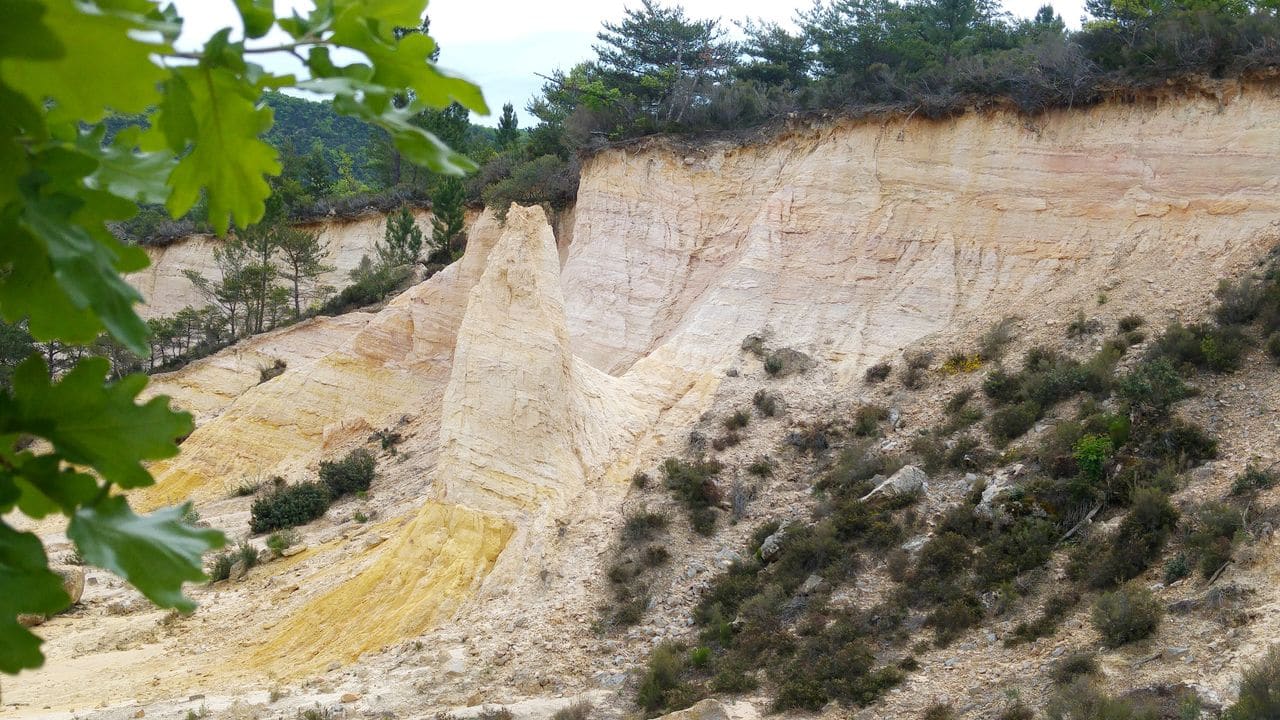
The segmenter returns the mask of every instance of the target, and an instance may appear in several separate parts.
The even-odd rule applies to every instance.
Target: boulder
[[[705,699],[688,708],[661,716],[658,720],[729,720],[729,714],[724,704],[717,700],[711,699]]]
[[[886,480],[882,482],[860,500],[864,501],[879,495],[896,495],[917,492],[927,492],[928,486],[928,476],[922,469],[913,465],[906,465]]]
[[[781,548],[785,530],[780,528],[765,539],[762,543],[759,550],[761,560],[766,563],[772,560],[777,554]]]

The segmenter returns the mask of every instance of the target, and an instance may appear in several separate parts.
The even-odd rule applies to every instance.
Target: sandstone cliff
[[[196,412],[199,422],[178,458],[153,467],[159,484],[141,498],[150,507],[194,499],[205,518],[243,537],[249,500],[227,497],[238,483],[278,475],[292,481],[311,477],[318,462],[365,443],[372,431],[395,426],[406,438],[395,456],[385,455],[369,499],[349,501],[307,531],[307,549],[236,587],[198,590],[202,611],[151,643],[141,668],[59,693],[57,678],[40,674],[9,693],[34,706],[174,697],[189,690],[298,682],[342,665],[398,703],[462,704],[481,688],[514,699],[616,686],[614,674],[597,675],[604,653],[620,673],[652,643],[649,636],[602,641],[590,630],[596,607],[608,593],[601,576],[632,473],[684,448],[688,430],[707,410],[749,401],[748,385],[730,385],[725,370],[760,369],[739,347],[752,332],[816,358],[814,372],[785,381],[801,419],[856,389],[865,366],[917,343],[961,336],[1012,313],[1040,329],[1107,294],[1117,308],[1141,309],[1152,319],[1201,313],[1217,279],[1253,262],[1275,242],[1280,180],[1280,87],[1247,85],[1215,97],[1193,95],[1050,114],[1034,120],[998,113],[934,122],[897,117],[813,125],[755,145],[712,144],[679,152],[663,143],[604,151],[585,163],[577,205],[562,217],[558,239],[539,208],[513,208],[504,226],[488,213],[476,221],[464,259],[379,310],[312,322],[264,335],[157,380],[156,389]],[[203,268],[208,248],[193,240],[156,255],[157,267],[137,283],[163,313],[192,302],[176,284],[180,267]],[[45,629],[54,665],[87,676],[113,642],[85,639],[75,618],[54,618]],[[706,576],[673,572],[664,581],[672,613],[686,611]],[[382,227],[374,220],[341,242],[340,256],[357,260]],[[717,547],[688,549],[708,565],[747,530],[743,526]],[[279,357],[289,364],[284,374],[260,384],[257,370]],[[165,648],[185,654],[186,673],[166,670]]]
[[[144,270],[127,276],[127,280],[140,291],[146,302],[138,309],[144,319],[171,314],[187,306],[198,308],[207,304],[183,273],[188,270],[195,271],[212,280],[217,280],[220,275],[213,252],[223,242],[214,236],[201,234],[187,237],[167,245],[146,248],[151,265]],[[378,212],[353,219],[333,219],[299,225],[299,229],[317,233],[326,251],[324,263],[334,269],[319,277],[320,283],[340,289],[349,283],[349,272],[358,266],[363,255],[374,256],[374,246],[383,236],[386,218]],[[431,231],[429,212],[418,210],[413,212],[419,225],[429,235]]]

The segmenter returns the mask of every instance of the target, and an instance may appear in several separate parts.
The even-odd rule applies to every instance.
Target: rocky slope
[[[654,578],[652,617],[630,633],[600,636],[592,627],[610,593],[603,574],[624,509],[661,500],[630,490],[631,475],[685,449],[690,427],[706,428],[767,384],[787,399],[785,416],[761,423],[750,440],[724,456],[736,466],[776,449],[797,427],[845,410],[867,393],[860,380],[867,365],[917,344],[944,349],[969,340],[1002,316],[1019,314],[1029,340],[1107,296],[1107,312],[1141,311],[1152,321],[1203,314],[1215,282],[1257,261],[1276,241],[1280,178],[1280,86],[1249,85],[1026,118],[994,112],[935,122],[898,117],[796,126],[764,143],[679,149],[660,142],[602,152],[585,163],[579,197],[558,238],[541,209],[513,208],[504,225],[488,214],[475,222],[465,258],[377,311],[306,323],[258,337],[157,380],[154,387],[199,416],[179,458],[153,466],[159,484],[139,498],[148,507],[194,499],[204,519],[244,538],[250,498],[233,497],[237,485],[279,476],[291,482],[311,478],[318,463],[367,443],[373,431],[393,427],[405,440],[380,456],[379,477],[367,497],[344,500],[303,531],[306,551],[253,569],[242,581],[194,589],[202,609],[185,620],[147,611],[116,583],[91,571],[80,609],[44,625],[50,666],[7,683],[2,716],[70,716],[102,704],[101,716],[178,715],[201,704],[240,717],[266,717],[349,695],[351,711],[427,717],[438,707],[514,703],[521,717],[542,717],[579,694],[593,694],[607,715],[629,711],[622,685],[656,639],[691,635],[684,621],[698,591],[750,531],[750,522],[732,526],[711,542],[683,536],[672,544],[673,567]],[[912,717],[925,695],[954,692],[948,675],[965,676],[963,690],[1009,672],[1017,653],[986,666],[976,643],[959,665],[940,655],[874,715]],[[162,313],[191,303],[179,269],[207,266],[208,246],[194,240],[157,254],[155,270],[135,280]],[[748,519],[802,512],[807,487],[799,465],[763,487]],[[750,333],[813,358],[810,371],[772,382],[741,343]],[[931,393],[904,393],[885,400],[904,411],[903,438],[923,424]],[[338,256],[358,259],[381,230],[372,219],[362,231],[342,233]],[[1232,664],[1261,652],[1256,643],[1208,660]],[[279,357],[286,372],[260,384],[258,370]],[[734,706],[735,717],[758,712],[749,702]]]

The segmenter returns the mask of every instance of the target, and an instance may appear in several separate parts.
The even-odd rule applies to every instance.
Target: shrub
[[[208,572],[211,583],[228,579],[235,562],[235,559],[231,552],[224,552],[215,556],[212,565]]]
[[[995,459],[994,454],[982,446],[980,441],[971,435],[966,434],[956,439],[955,443],[945,456],[945,463],[947,467],[959,470],[982,470]]]
[[[1275,361],[1280,362],[1280,332],[1273,332],[1267,337],[1266,346],[1267,352]]]
[[[477,716],[477,720],[514,720],[515,716],[510,709],[503,707],[495,707],[483,706]]]
[[[1015,628],[1012,636],[1005,644],[1011,646],[1025,642],[1029,642],[1052,634],[1066,616],[1080,601],[1080,595],[1073,590],[1068,589],[1053,594],[1048,597],[1035,620],[1028,622],[1019,623]]]
[[[1225,720],[1270,720],[1280,717],[1280,646],[1273,645],[1264,657],[1244,672],[1240,685],[1237,701],[1227,710],[1224,716]]]
[[[862,405],[855,412],[853,427],[854,434],[863,437],[873,437],[879,435],[879,423],[887,419],[890,413],[887,408],[879,405]]]
[[[1155,709],[1126,699],[1111,697],[1100,690],[1087,678],[1079,678],[1068,685],[1060,687],[1050,700],[1046,708],[1046,717],[1050,720],[1159,720],[1160,716]]]
[[[953,353],[947,359],[940,368],[943,373],[947,375],[953,375],[974,372],[981,368],[983,364],[983,359],[979,354]]]
[[[1080,677],[1097,673],[1099,668],[1095,654],[1091,652],[1076,652],[1065,656],[1055,662],[1050,672],[1051,677],[1056,684],[1063,685],[1071,683]]]
[[[726,430],[732,431],[746,427],[750,421],[750,415],[747,411],[739,409],[730,415],[725,417],[722,423]]]
[[[865,380],[870,383],[876,383],[887,379],[891,372],[892,368],[891,364],[887,362],[880,362],[869,367],[866,371],[865,376]]]
[[[258,550],[250,544],[246,542],[241,542],[236,547],[234,553],[234,558],[244,566],[246,570],[256,566],[259,564],[260,555]]]
[[[764,358],[763,366],[767,374],[774,377],[779,376],[783,371],[785,367],[785,363],[782,357],[776,353],[772,353]]]
[[[927,379],[927,370],[923,368],[910,366],[905,368],[902,377],[902,383],[905,388],[910,389],[919,389],[925,386]]]
[[[1140,488],[1133,493],[1131,508],[1119,525],[1113,539],[1105,550],[1099,553],[1096,549],[1084,550],[1091,544],[1082,545],[1081,557],[1091,565],[1085,573],[1091,587],[1106,588],[1133,578],[1145,570],[1160,554],[1178,520],[1178,514],[1162,491],[1152,488]]]
[[[954,720],[956,717],[956,712],[951,704],[935,703],[925,709],[924,713],[921,715],[922,720]]]
[[[1130,314],[1119,319],[1117,324],[1118,328],[1121,333],[1129,333],[1144,325],[1145,321],[1142,317],[1135,314]]]
[[[357,448],[338,461],[321,461],[319,469],[319,475],[322,482],[328,487],[333,498],[339,498],[345,495],[369,489],[374,478],[376,462],[372,455],[363,448]]]
[[[1082,438],[1075,444],[1073,456],[1079,470],[1090,480],[1096,483],[1102,480],[1104,472],[1104,466],[1115,451],[1110,437],[1099,435],[1091,435]]]
[[[1277,477],[1271,472],[1259,469],[1250,464],[1245,471],[1235,478],[1231,491],[1231,495],[1248,495],[1264,489],[1270,488],[1276,484]]]
[[[273,532],[268,538],[266,542],[267,547],[274,557],[279,557],[283,555],[284,551],[301,541],[298,533],[291,529],[286,529],[279,531]]]
[[[776,415],[778,409],[777,404],[777,396],[762,389],[756,391],[753,397],[753,405],[763,415],[767,417],[772,417]]]
[[[1162,418],[1168,415],[1170,408],[1176,402],[1189,396],[1189,390],[1167,358],[1160,357],[1143,362],[1118,381],[1117,388],[1118,394],[1137,414],[1151,418]]]
[[[710,508],[721,500],[721,493],[713,478],[721,471],[722,467],[719,462],[705,460],[687,463],[675,458],[670,458],[663,463],[663,470],[666,477],[666,486],[685,507],[696,532],[708,536],[715,533],[715,514]]]
[[[1167,586],[1186,577],[1190,574],[1190,567],[1186,555],[1181,552],[1176,554],[1165,563],[1163,573],[1163,581]]]
[[[731,431],[712,440],[712,448],[716,451],[722,451],[730,447],[733,447],[741,443],[742,439],[738,432]]]
[[[247,497],[255,495],[261,487],[261,483],[258,482],[244,481],[234,489],[232,493],[234,497]]]
[[[752,475],[757,477],[764,478],[771,476],[773,472],[773,463],[768,456],[761,456],[752,462],[747,468],[747,472]]]
[[[957,391],[949,397],[944,409],[947,414],[951,415],[955,415],[964,409],[974,394],[973,388],[964,388]]]
[[[1195,514],[1192,532],[1187,536],[1187,545],[1200,555],[1199,565],[1202,575],[1207,578],[1211,576],[1230,559],[1235,536],[1243,527],[1242,517],[1240,512],[1223,503],[1207,502],[1200,506]]]
[[[1246,340],[1242,331],[1236,326],[1214,327],[1203,324],[1184,326],[1178,323],[1171,323],[1157,340],[1152,349],[1153,357],[1167,357],[1175,365],[1226,374],[1237,369],[1246,346]]]
[[[647,712],[680,709],[674,706],[682,685],[680,676],[684,669],[684,653],[682,647],[669,641],[657,646],[651,654],[648,666],[637,690],[637,704]]]
[[[920,351],[913,351],[905,354],[904,359],[906,366],[911,369],[927,370],[932,364],[934,358],[932,352]]]
[[[638,470],[633,474],[631,482],[633,486],[639,489],[646,489],[650,481],[650,477],[645,471]]]
[[[279,487],[268,495],[258,497],[251,506],[250,530],[256,534],[303,525],[324,515],[332,501],[329,487],[319,482],[305,482],[289,486]]]
[[[577,700],[569,705],[556,711],[552,716],[552,720],[590,720],[594,711],[594,706],[589,700]]]
[[[282,359],[275,359],[271,366],[258,368],[260,372],[259,385],[283,374],[287,368],[287,363]]]
[[[1098,319],[1087,319],[1081,310],[1077,315],[1066,327],[1066,334],[1068,338],[1076,338],[1099,333],[1103,329],[1102,324]]]
[[[668,525],[668,517],[663,513],[643,510],[629,516],[625,519],[621,535],[622,543],[626,546],[632,546],[648,541],[660,532],[666,529]]]
[[[1013,340],[1013,329],[1016,319],[1011,317],[1006,317],[997,323],[984,334],[980,342],[978,357],[987,362],[998,361],[1003,354],[1004,348]]]
[[[1180,469],[1192,468],[1217,455],[1217,443],[1200,428],[1179,418],[1175,418],[1148,432],[1143,444],[1143,449],[1150,458],[1168,461]]]
[[[1035,720],[1035,712],[1028,706],[1019,700],[1015,700],[997,716],[997,720]]]
[[[1017,401],[1021,396],[1021,389],[1020,378],[1016,375],[1009,373],[1002,368],[996,368],[984,379],[983,390],[987,397],[1000,404],[1007,404]]]
[[[1093,624],[1102,637],[1105,645],[1109,647],[1118,647],[1127,643],[1143,639],[1153,634],[1159,625],[1162,613],[1162,606],[1152,593],[1146,589],[1130,585],[1115,591],[1105,593],[1095,601],[1091,616]]]
[[[1009,407],[1001,408],[993,412],[988,423],[988,429],[992,436],[997,442],[1006,443],[1021,436],[1031,429],[1039,418],[1041,413],[1040,406],[1031,400]]]
[[[1250,323],[1258,316],[1263,298],[1263,286],[1252,278],[1245,277],[1235,282],[1225,279],[1220,281],[1215,293],[1219,301],[1219,305],[1215,310],[1215,317],[1222,325],[1237,325]]]

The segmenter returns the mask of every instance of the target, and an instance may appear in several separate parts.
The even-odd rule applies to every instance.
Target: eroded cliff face
[[[292,682],[338,663],[374,664],[406,684],[402,641],[489,643],[482,675],[453,672],[457,657],[430,668],[416,691],[459,702],[477,681],[536,696],[546,652],[512,653],[517,637],[534,631],[559,642],[554,661],[562,675],[598,662],[588,639],[609,543],[633,472],[683,448],[689,427],[710,407],[729,369],[745,362],[739,345],[752,332],[815,357],[819,369],[794,387],[815,396],[848,391],[867,364],[932,336],[960,333],[1014,313],[1043,325],[1107,292],[1155,318],[1202,304],[1217,278],[1255,259],[1274,242],[1280,199],[1280,89],[1250,85],[1216,97],[1191,96],[1057,113],[1034,120],[996,113],[932,122],[897,117],[800,127],[755,146],[711,145],[679,152],[661,143],[602,152],[585,163],[577,206],[562,217],[558,241],[540,208],[512,208],[504,225],[487,213],[474,224],[465,258],[375,312],[318,320],[261,336],[157,380],[154,388],[197,413],[198,425],[178,458],[153,466],[159,484],[140,497],[144,507],[195,499],[205,517],[243,537],[249,500],[227,497],[241,481],[280,476],[291,482],[313,477],[317,463],[365,443],[373,430],[394,427],[406,438],[395,455],[383,455],[371,497],[379,515],[373,526],[355,525],[345,505],[309,531],[308,548],[251,591],[203,591],[204,618],[160,643],[201,648],[187,677],[162,672],[163,659],[58,700],[70,706],[104,694],[117,702],[153,676],[165,678],[149,696],[264,676]],[[168,252],[151,275],[151,304],[168,312],[191,302],[170,282],[185,261]],[[55,621],[47,629],[54,658],[76,669],[82,640]],[[57,684],[46,679],[17,690],[22,701],[49,705]],[[258,369],[278,357],[289,364],[283,375],[259,384]],[[362,239],[343,252],[356,261],[365,250]],[[236,613],[246,601],[258,608],[250,618]],[[680,592],[695,593],[699,581],[688,577]]]
[[[563,270],[570,327],[578,353],[597,366],[617,373],[667,344],[691,368],[722,360],[748,333],[771,329],[778,344],[796,346],[842,366],[846,380],[871,360],[977,313],[999,315],[1052,299],[1059,302],[1109,283],[1153,284],[1148,298],[1182,281],[1179,270],[1205,272],[1253,250],[1278,217],[1277,168],[1280,137],[1273,129],[1279,103],[1275,86],[1235,87],[1217,97],[1192,96],[1052,113],[1035,120],[998,112],[929,123],[898,117],[794,129],[771,142],[744,147],[714,145],[683,153],[657,147],[603,151],[584,165],[572,244]]]
[[[146,248],[151,265],[144,270],[127,276],[127,280],[142,293],[145,301],[138,309],[143,318],[171,315],[186,306],[198,308],[208,304],[185,275],[184,271],[194,271],[215,282],[221,277],[213,252],[223,241],[212,235],[193,235],[164,246]],[[385,216],[378,212],[350,220],[332,219],[299,225],[298,229],[316,233],[326,250],[324,263],[333,269],[319,277],[320,284],[340,289],[349,283],[349,272],[358,266],[363,256],[375,257],[375,244],[382,239],[385,228]],[[429,211],[415,210],[414,215],[419,226],[429,235],[431,231]]]

